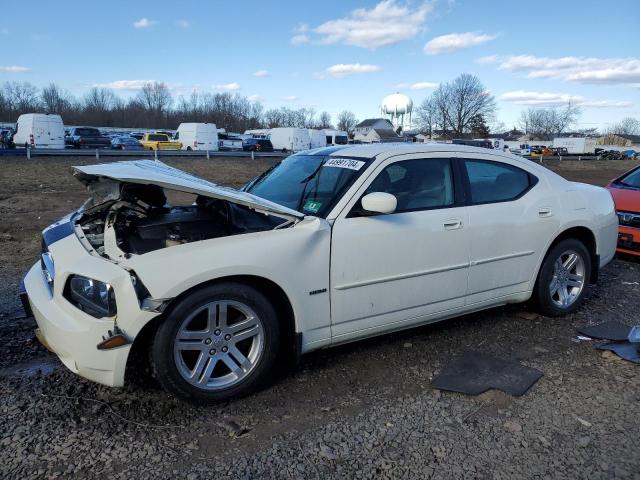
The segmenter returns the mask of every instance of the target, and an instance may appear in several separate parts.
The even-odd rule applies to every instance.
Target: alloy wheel
[[[554,304],[559,307],[565,309],[572,305],[578,299],[584,288],[585,282],[585,264],[584,260],[580,254],[573,250],[567,250],[556,259],[554,264],[553,275],[549,287],[551,298]]]
[[[265,337],[262,321],[251,308],[242,302],[226,300],[210,302],[191,313],[181,324],[174,339],[174,361],[179,373],[186,382],[200,389],[211,391],[231,387],[240,382],[255,368],[264,351]]]

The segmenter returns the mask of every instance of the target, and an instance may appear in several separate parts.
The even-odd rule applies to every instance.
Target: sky
[[[309,107],[330,113],[335,121],[339,111],[352,110],[360,120],[379,116],[382,97],[397,91],[411,96],[416,108],[440,83],[450,81],[463,72],[477,75],[498,103],[497,117],[508,129],[516,125],[521,111],[529,107],[563,105],[570,101],[582,109],[578,128],[605,127],[627,116],[640,118],[640,0],[580,1],[381,0],[268,1],[121,1],[95,2],[30,0],[28,14],[18,15],[21,5],[11,1],[2,11],[11,22],[0,22],[0,81],[28,81],[40,87],[54,82],[79,97],[94,86],[110,87],[123,97],[133,96],[145,81],[165,81],[176,98],[194,91],[237,93],[263,103],[264,107]]]

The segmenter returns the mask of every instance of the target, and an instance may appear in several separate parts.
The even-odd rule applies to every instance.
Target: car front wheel
[[[177,303],[157,330],[152,349],[152,362],[157,379],[166,390],[182,399],[208,404],[243,396],[259,388],[269,377],[279,346],[279,330],[275,310],[261,292],[244,284],[234,283],[224,283],[205,287],[194,292]]]
[[[591,273],[591,257],[583,243],[575,239],[566,239],[561,241],[550,250],[543,263],[539,273],[534,294],[539,309],[542,314],[549,316],[562,316],[573,312],[578,309],[584,300],[586,289]]]

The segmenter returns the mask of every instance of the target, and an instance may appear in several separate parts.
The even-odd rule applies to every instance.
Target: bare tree
[[[421,132],[427,135],[431,138],[436,127],[436,119],[438,110],[432,97],[426,97],[416,110],[416,121]]]
[[[469,130],[471,120],[478,115],[482,115],[484,119],[490,118],[494,115],[496,108],[494,97],[488,92],[484,86],[476,76],[468,74],[462,74],[451,82],[444,85],[446,92],[445,98],[447,103],[447,119],[455,133],[461,134]]]
[[[171,94],[166,84],[162,82],[150,82],[144,84],[141,90],[136,97],[138,101],[143,107],[157,115],[160,115],[169,109],[173,101]]]
[[[46,112],[51,113],[63,114],[68,112],[72,106],[71,95],[59,88],[55,83],[50,83],[48,86],[43,88],[41,94],[41,101]]]
[[[344,110],[344,111],[340,112],[338,116],[337,126],[338,130],[347,131],[348,135],[352,135],[355,127],[357,125],[358,121],[356,117],[352,112]]]
[[[12,110],[22,113],[37,112],[41,110],[41,105],[37,88],[28,82],[24,82],[20,83],[16,82],[6,82],[3,88],[5,97],[10,105]]]
[[[636,119],[632,117],[626,117],[608,129],[607,133],[611,133],[621,135],[636,135],[640,134],[640,120]]]
[[[560,135],[566,131],[575,124],[581,113],[579,108],[571,104],[567,104],[565,108],[561,109],[557,107],[541,108],[529,108],[528,110],[521,112],[520,123],[526,134],[542,140],[552,140],[554,136]]]
[[[320,114],[319,119],[317,124],[318,128],[326,129],[330,129],[334,127],[333,126],[331,122],[331,115],[327,112],[325,111]]]

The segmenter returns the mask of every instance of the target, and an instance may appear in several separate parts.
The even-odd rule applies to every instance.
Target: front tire
[[[243,396],[255,391],[268,379],[279,348],[279,327],[274,308],[261,292],[244,284],[236,283],[224,283],[207,286],[197,290],[178,302],[171,310],[156,332],[152,349],[152,364],[156,377],[165,390],[182,399],[202,404],[210,404]]]
[[[561,241],[549,251],[541,267],[534,292],[534,297],[539,311],[544,315],[554,317],[566,315],[576,311],[583,302],[591,273],[591,256],[583,243],[576,239],[566,239]]]

